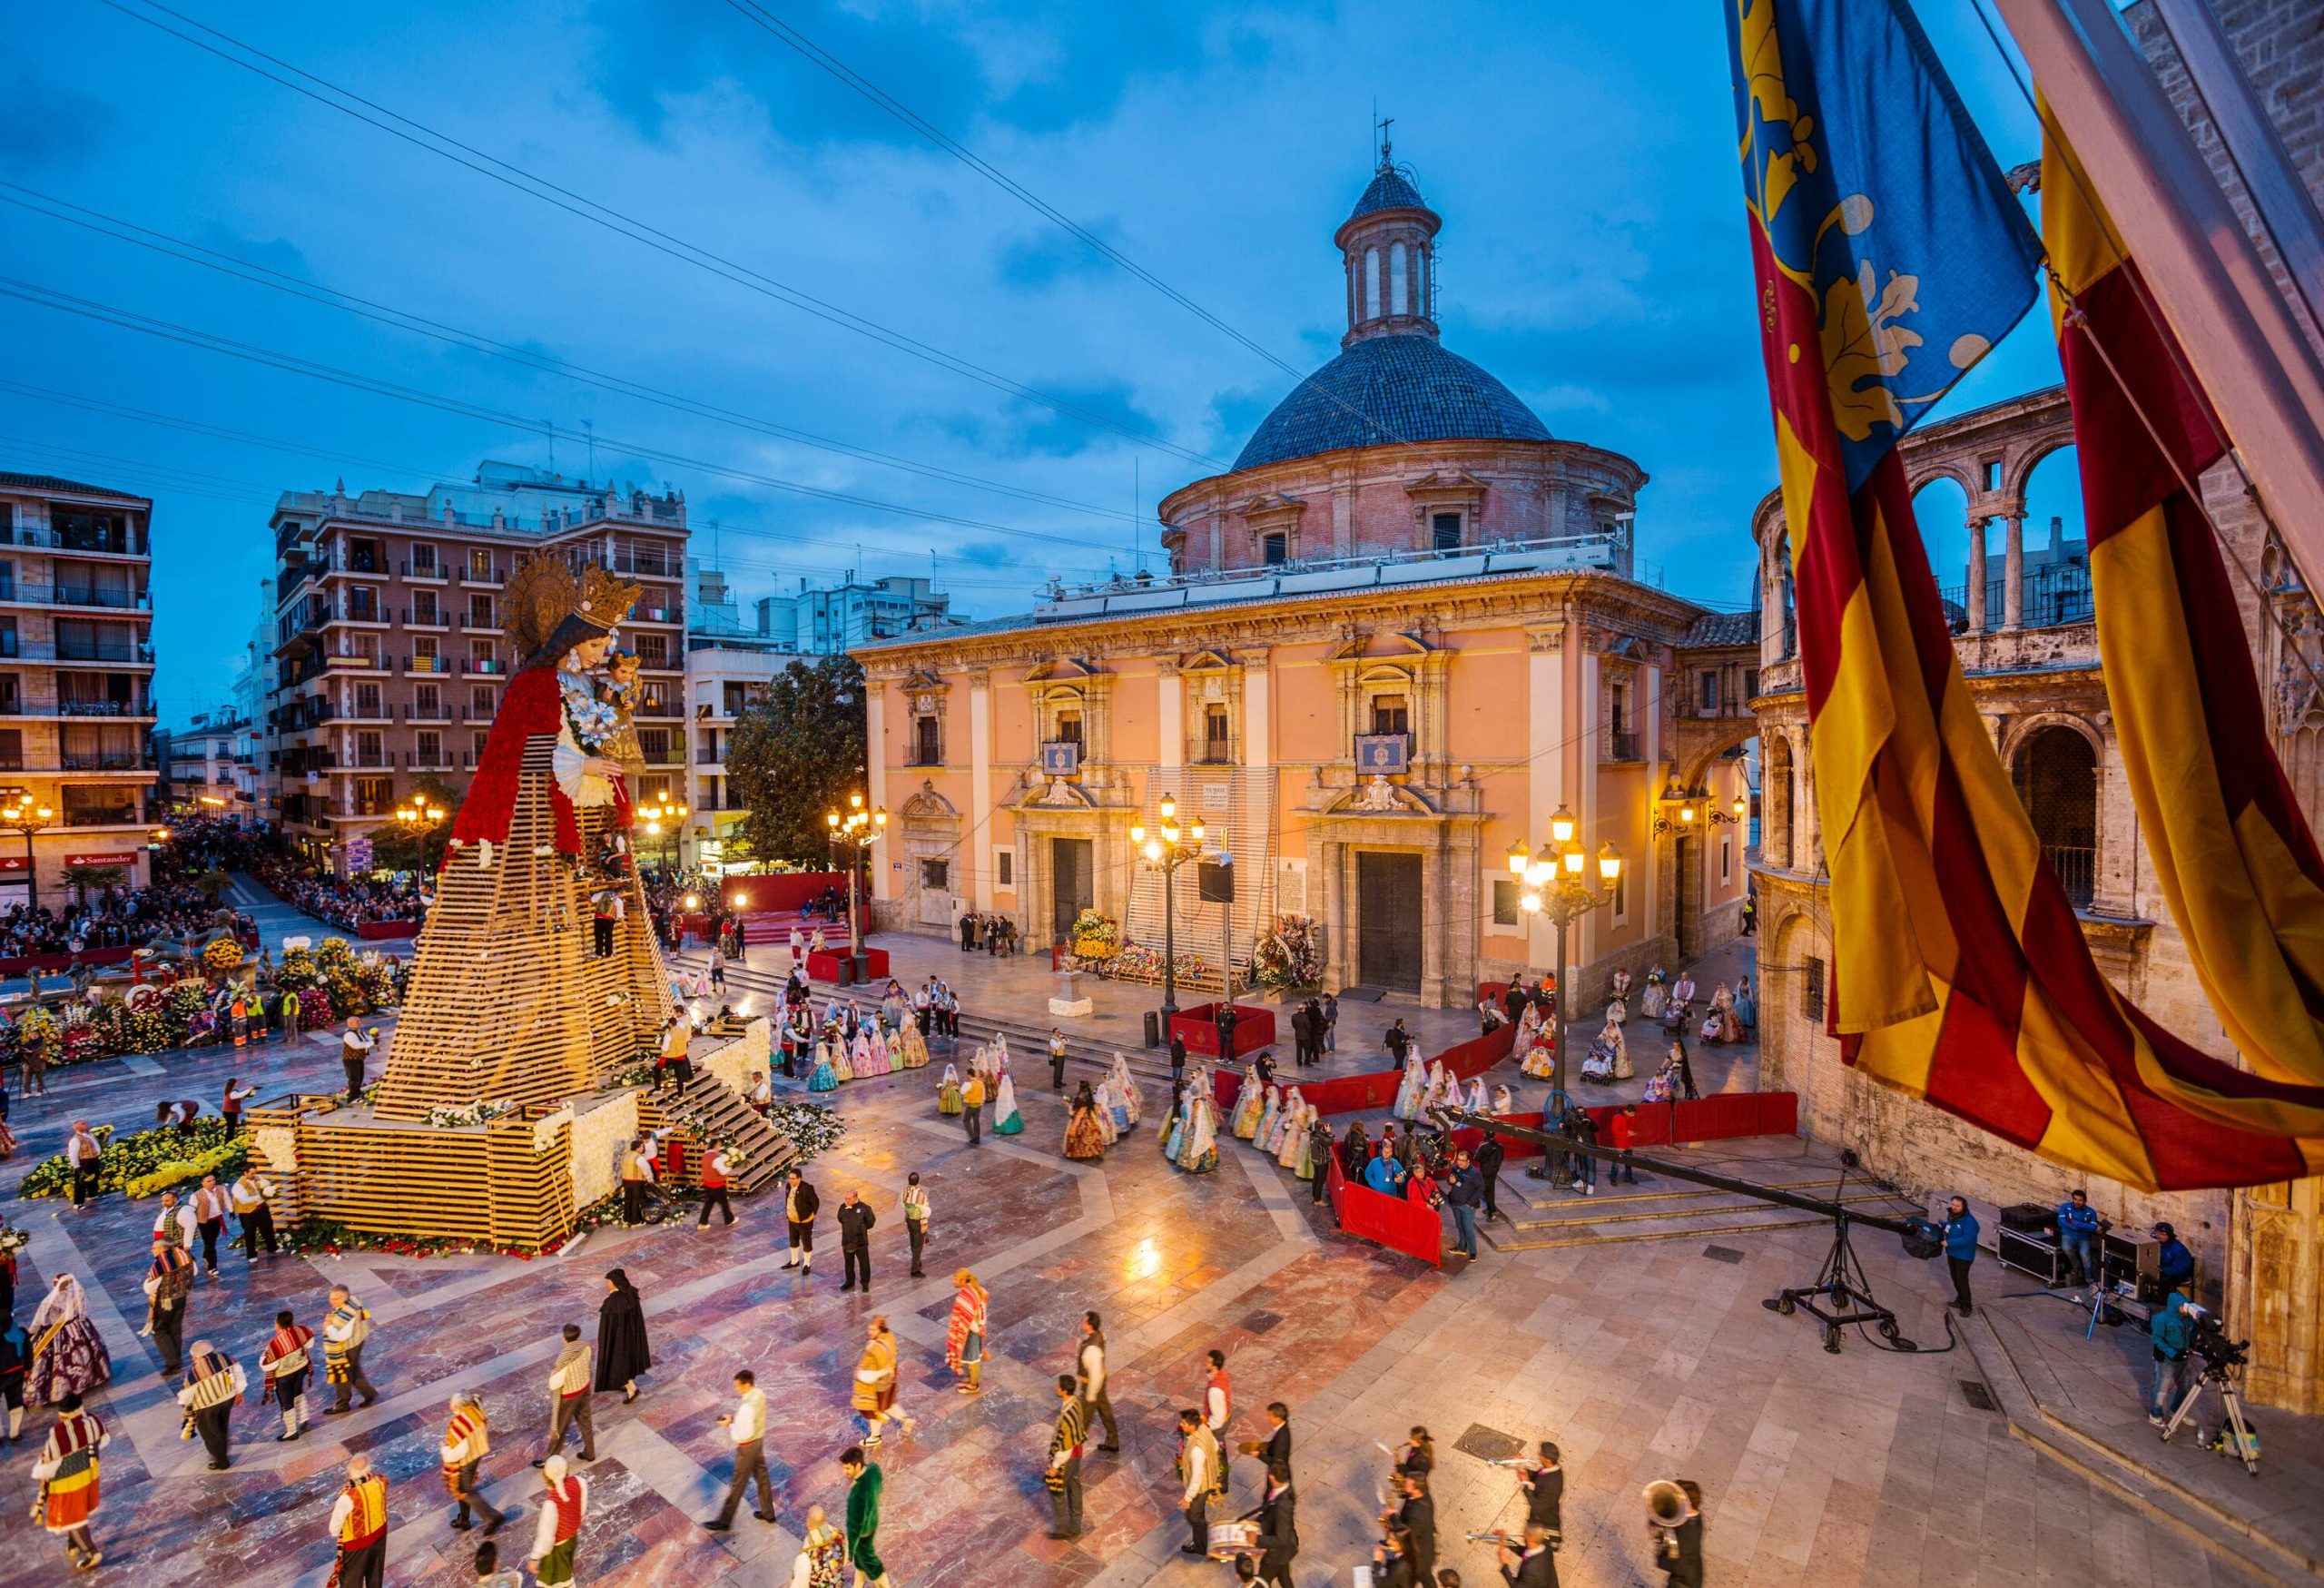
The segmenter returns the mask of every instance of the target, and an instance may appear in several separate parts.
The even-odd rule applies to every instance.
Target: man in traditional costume
[[[488,1538],[505,1524],[507,1517],[484,1497],[478,1477],[480,1464],[490,1450],[487,1419],[479,1397],[464,1390],[451,1396],[449,1421],[439,1447],[439,1458],[446,1489],[458,1506],[449,1526],[458,1532],[472,1528],[471,1510],[484,1522],[484,1535]]]
[[[945,1350],[947,1366],[962,1378],[958,1393],[972,1396],[980,1392],[980,1376],[989,1324],[989,1294],[969,1269],[957,1270],[952,1279],[957,1290],[948,1321]]]
[[[369,1457],[358,1455],[347,1464],[348,1481],[331,1505],[327,1527],[337,1546],[337,1556],[330,1581],[334,1588],[382,1588],[388,1519],[385,1478],[375,1472]]]
[[[921,1264],[931,1212],[928,1194],[918,1171],[911,1171],[902,1197],[902,1208],[911,1252],[910,1277],[924,1277]]]
[[[241,1366],[217,1351],[206,1341],[197,1341],[188,1356],[183,1386],[176,1396],[193,1428],[204,1444],[211,1471],[227,1470],[230,1465],[229,1430],[231,1407],[241,1403],[247,1390],[247,1379]]]
[[[94,1570],[103,1560],[88,1524],[98,1510],[101,1499],[99,1454],[111,1436],[95,1415],[84,1411],[78,1393],[67,1393],[57,1403],[58,1417],[32,1471],[40,1486],[37,1514],[47,1533],[64,1538],[65,1552],[76,1569]]]
[[[788,1174],[785,1193],[785,1215],[789,1244],[789,1254],[783,1267],[788,1268],[796,1265],[804,1277],[811,1270],[813,1225],[820,1206],[816,1192],[799,1169],[794,1169]]]
[[[579,1475],[568,1473],[565,1457],[552,1455],[543,1467],[545,1492],[532,1548],[527,1562],[539,1588],[556,1588],[574,1582],[578,1535],[586,1512],[587,1486]]]
[[[1077,1359],[1078,1389],[1084,1406],[1085,1422],[1093,1414],[1103,1423],[1106,1441],[1098,1447],[1101,1453],[1118,1454],[1118,1432],[1108,1391],[1106,1345],[1099,1314],[1092,1309],[1084,1314],[1084,1334]]]
[[[1056,1381],[1059,1406],[1049,1447],[1044,1482],[1050,1494],[1054,1524],[1047,1537],[1060,1540],[1077,1538],[1082,1531],[1083,1487],[1080,1470],[1086,1435],[1086,1414],[1074,1375],[1060,1375]]]
[[[278,1242],[268,1191],[254,1165],[246,1165],[243,1173],[234,1181],[229,1191],[231,1203],[241,1227],[246,1263],[254,1263],[259,1245],[262,1240],[271,1261],[279,1253]]]
[[[189,1252],[167,1240],[157,1238],[153,1243],[153,1258],[143,1287],[149,1300],[148,1330],[162,1357],[162,1371],[164,1376],[176,1375],[182,1366],[182,1332],[187,1300],[193,1282],[193,1259]]]
[[[889,1421],[899,1423],[907,1437],[916,1429],[916,1421],[901,1412],[898,1403],[897,1346],[886,1317],[876,1315],[867,1321],[867,1342],[853,1376],[851,1403],[865,1431],[862,1444],[867,1449],[881,1445],[883,1426]]]
[[[350,1015],[347,1019],[340,1041],[342,1064],[346,1081],[346,1096],[350,1100],[360,1098],[364,1090],[366,1060],[376,1046],[376,1036],[361,1030],[358,1017]]]
[[[330,1307],[324,1327],[326,1381],[334,1391],[334,1404],[326,1409],[326,1415],[339,1415],[350,1411],[350,1394],[360,1394],[361,1405],[369,1406],[378,1399],[378,1392],[362,1369],[362,1355],[368,1338],[369,1314],[345,1286],[333,1286],[330,1292]]]
[[[204,1174],[192,1198],[191,1205],[202,1250],[203,1264],[206,1277],[213,1280],[218,1277],[216,1259],[218,1243],[224,1232],[227,1216],[231,1205],[225,1189],[219,1186],[214,1174]]]
[[[299,1438],[308,1415],[304,1391],[310,1371],[311,1331],[297,1324],[294,1314],[287,1309],[277,1312],[275,1331],[260,1357],[263,1390],[274,1399],[281,1411],[283,1432],[277,1435],[278,1442],[290,1442]]]
[[[551,1421],[545,1455],[531,1465],[546,1471],[547,1462],[560,1454],[568,1433],[577,1425],[581,1460],[595,1461],[592,1412],[593,1354],[577,1324],[563,1325],[560,1347],[547,1381],[551,1403]]]
[[[845,1528],[848,1556],[855,1568],[852,1588],[866,1588],[866,1583],[887,1588],[888,1578],[884,1564],[877,1552],[877,1534],[880,1524],[883,1479],[881,1469],[867,1462],[863,1449],[851,1447],[841,1458],[842,1470],[849,1482]]]
[[[1177,1417],[1180,1437],[1177,1471],[1182,1484],[1182,1510],[1189,1527],[1189,1543],[1181,1546],[1180,1553],[1199,1557],[1207,1553],[1207,1504],[1219,1484],[1220,1449],[1216,1440],[1196,1409],[1182,1410]]]
[[[847,1542],[844,1533],[829,1525],[823,1507],[812,1504],[806,1514],[807,1525],[787,1588],[842,1588],[847,1566]]]
[[[100,1144],[84,1119],[74,1119],[64,1153],[72,1174],[70,1200],[76,1210],[84,1210],[97,1195],[102,1149]]]

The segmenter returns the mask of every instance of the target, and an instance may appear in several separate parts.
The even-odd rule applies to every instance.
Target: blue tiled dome
[[[1346,448],[1442,439],[1509,439],[1542,441],[1553,439],[1537,417],[1499,380],[1477,365],[1443,349],[1433,337],[1406,333],[1358,340],[1294,390],[1262,421],[1233,467],[1240,470]]]
[[[1347,219],[1353,220],[1380,211],[1396,208],[1426,208],[1424,202],[1409,178],[1394,166],[1379,169]]]

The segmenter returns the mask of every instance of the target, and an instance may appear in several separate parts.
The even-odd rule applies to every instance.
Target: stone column
[[[1604,839],[1599,829],[1599,784],[1607,739],[1599,720],[1602,697],[1600,656],[1582,644],[1579,654],[1579,709],[1573,717],[1575,743],[1570,747],[1576,762],[1576,840],[1587,855],[1583,876],[1593,887],[1598,884],[1594,853]],[[1577,969],[1595,962],[1602,911],[1591,911],[1578,921],[1571,932],[1570,948]]]
[[[992,908],[993,867],[990,859],[993,814],[990,673],[981,669],[970,673],[968,721],[970,758],[970,812],[959,853],[967,872],[968,892],[976,911],[985,912]]]
[[[1448,909],[1449,881],[1444,846],[1441,833],[1423,857],[1423,960],[1420,995],[1422,1007],[1459,1007],[1447,1004],[1445,977],[1447,938],[1456,927]]]
[[[2231,1337],[2249,1337],[2252,1343],[2245,1389],[2252,1400],[2310,1415],[2324,1413],[2324,1178],[2312,1178],[2233,1193],[2225,1289],[2227,1327]]]
[[[2095,807],[2098,817],[2092,912],[2127,918],[2137,916],[2136,879],[2142,842],[2136,807],[2128,796],[2129,785],[2120,742],[2108,719],[2099,759]]]
[[[1563,624],[1551,623],[1528,629],[1527,796],[1521,837],[1531,850],[1546,842],[1551,814],[1561,800],[1565,787],[1562,756],[1558,748],[1564,735]],[[1537,914],[1528,918],[1528,965],[1535,970],[1547,964],[1552,954],[1553,930]]]
[[[2003,628],[2013,631],[2022,628],[2024,559],[2023,514],[2005,516],[2004,614]]]
[[[1324,938],[1325,990],[1334,991],[1350,984],[1345,946],[1353,934],[1345,930],[1346,903],[1342,872],[1345,850],[1336,842],[1314,836],[1317,829],[1311,825],[1311,886],[1321,886],[1320,905],[1315,913]]]
[[[1663,675],[1659,667],[1648,665],[1639,669],[1643,762],[1647,795],[1649,802],[1661,787],[1661,736]],[[1634,867],[1634,884],[1626,891],[1629,900],[1635,901],[1641,912],[1640,933],[1643,940],[1652,939],[1659,918],[1657,897],[1659,845],[1652,835],[1649,820],[1641,825],[1645,840],[1640,854],[1626,857],[1626,868]]]
[[[1270,653],[1263,646],[1239,655],[1245,664],[1244,688],[1245,725],[1244,765],[1255,769],[1272,766]]]
[[[1167,772],[1178,768],[1183,764],[1186,738],[1184,718],[1185,682],[1176,661],[1166,657],[1157,663],[1157,764]]]
[[[1818,803],[1808,733],[1803,726],[1792,735],[1793,763],[1796,772],[1802,814],[1793,870],[1812,874],[1819,873],[1824,865]]]
[[[1984,633],[1988,619],[1986,606],[1988,577],[1985,520],[1973,516],[1968,521],[1969,540],[1965,597],[1968,632],[1973,635]]]
[[[868,680],[865,695],[867,751],[867,804],[875,809],[884,808],[889,750],[885,739],[885,708],[888,686],[884,680]],[[881,860],[881,846],[874,846],[870,871],[870,893],[872,900],[892,900],[895,892],[889,883],[890,870]]]

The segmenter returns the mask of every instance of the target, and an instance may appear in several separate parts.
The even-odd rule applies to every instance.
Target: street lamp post
[[[1551,818],[1551,842],[1533,854],[1521,843],[1512,846],[1507,857],[1510,872],[1525,884],[1520,905],[1530,914],[1546,914],[1555,927],[1557,986],[1552,1103],[1565,1100],[1568,1078],[1569,1021],[1571,994],[1567,959],[1569,927],[1592,911],[1612,904],[1624,860],[1611,843],[1601,846],[1595,858],[1602,888],[1593,887],[1584,877],[1590,857],[1575,837],[1577,823],[1562,804]]]
[[[1151,838],[1142,824],[1130,828],[1130,842],[1146,867],[1162,875],[1165,897],[1165,951],[1162,1015],[1164,1036],[1167,1041],[1170,1022],[1177,1011],[1175,948],[1175,873],[1184,863],[1200,858],[1206,828],[1199,814],[1183,828],[1177,823],[1176,796],[1165,794],[1159,803],[1160,825]],[[1231,986],[1226,994],[1232,1004]]]
[[[25,863],[29,908],[37,909],[37,873],[34,852],[33,836],[53,821],[55,814],[52,807],[44,804],[35,806],[27,794],[8,796],[5,804],[0,804],[0,829],[20,833],[25,839]]]
[[[674,870],[672,850],[677,827],[689,814],[688,806],[675,802],[665,789],[653,795],[647,803],[639,807],[637,814],[644,819],[647,835],[661,838],[660,851],[665,873]]]
[[[866,813],[862,794],[850,794],[850,812],[843,817],[836,808],[828,811],[826,818],[830,842],[835,845],[852,845],[853,852],[849,858],[849,926],[851,943],[851,984],[860,984],[864,979],[867,965],[862,932],[859,928],[858,897],[861,868],[871,846],[883,838],[889,816],[881,806]]]

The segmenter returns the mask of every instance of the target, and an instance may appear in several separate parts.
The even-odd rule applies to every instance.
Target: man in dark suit
[[[1261,1529],[1256,1544],[1261,1552],[1256,1580],[1274,1588],[1293,1588],[1290,1567],[1299,1547],[1295,1526],[1295,1504],[1288,1466],[1271,1466],[1264,1482],[1261,1505],[1248,1516],[1257,1519]]]
[[[1433,1583],[1436,1553],[1436,1524],[1433,1504],[1424,1475],[1408,1472],[1399,1479],[1404,1497],[1396,1516],[1411,1536],[1415,1583]]]
[[[1271,1471],[1279,1468],[1287,1475],[1290,1470],[1292,1449],[1292,1434],[1288,1425],[1288,1408],[1285,1403],[1275,1401],[1266,1406],[1265,1414],[1269,1421],[1270,1434],[1265,1441],[1246,1441],[1238,1447],[1242,1453],[1257,1456],[1264,1470]]]
[[[1509,1588],[1559,1588],[1554,1555],[1548,1545],[1546,1531],[1537,1524],[1529,1523],[1524,1531],[1525,1546],[1521,1552],[1503,1545],[1496,1552],[1502,1577]]]
[[[1308,1005],[1303,1003],[1295,1009],[1289,1019],[1295,1039],[1295,1060],[1297,1067],[1306,1067],[1310,1062],[1311,1045],[1314,1040],[1313,1021]]]

